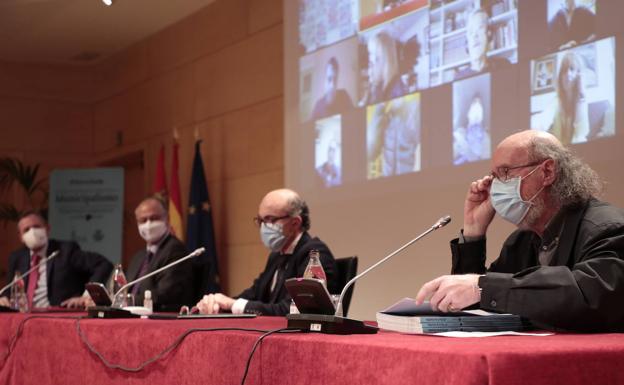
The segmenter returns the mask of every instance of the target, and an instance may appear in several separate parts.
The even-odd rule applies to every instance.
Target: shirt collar
[[[47,242],[46,245],[39,251],[36,254],[40,256],[40,258],[45,258],[49,255],[47,253],[49,244]],[[35,253],[34,251],[29,249],[29,253],[31,258]]]
[[[562,232],[565,221],[565,209],[560,209],[555,215],[548,223],[543,233],[542,240],[542,245],[541,247],[544,252],[554,247],[556,247],[559,241],[559,238]]]
[[[146,248],[147,252],[151,253],[154,255],[156,254],[158,250],[170,234],[168,230],[163,237],[155,244],[150,244],[146,245]]]
[[[298,233],[298,234],[288,247],[281,253],[284,254],[292,254],[301,237],[303,233],[301,232]]]

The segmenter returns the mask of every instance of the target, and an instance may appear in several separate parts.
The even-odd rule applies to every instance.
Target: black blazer
[[[503,246],[499,258],[490,265],[486,275],[480,278],[479,285],[482,289],[480,306],[487,310],[521,315],[530,319],[539,326],[556,329],[597,332],[602,331],[624,331],[624,308],[621,303],[624,296],[624,211],[609,204],[593,199],[583,205],[564,209],[563,227],[553,259],[548,266],[540,265],[538,259],[541,238],[532,231],[517,230],[508,237]],[[485,240],[460,244],[455,239],[451,244],[453,255],[453,274],[475,273],[485,274]]]
[[[151,290],[155,310],[164,311],[178,311],[182,305],[195,305],[196,299],[194,293],[193,264],[191,260],[187,260],[139,283],[139,290],[135,299],[136,305],[142,305],[144,290]],[[148,273],[158,269],[187,255],[187,250],[184,244],[173,235],[168,235],[160,245],[157,252],[149,263]],[[127,276],[128,282],[136,279],[142,264],[148,252],[144,249],[134,255],[127,270]]]
[[[90,281],[105,283],[111,273],[113,266],[106,258],[96,253],[81,250],[78,244],[72,241],[61,241],[49,239],[47,252],[49,256],[54,251],[60,250],[59,255],[47,262],[47,277],[48,299],[51,306],[58,306],[66,299],[82,295],[85,289],[85,284]],[[30,252],[28,248],[24,247],[9,255],[9,267],[8,282],[11,282],[16,271],[23,273],[30,268]],[[27,288],[29,276],[24,279]],[[5,291],[4,295],[9,295]]]
[[[314,249],[319,251],[321,260],[327,279],[328,289],[330,293],[338,292],[337,271],[334,257],[328,247],[317,237],[312,238],[308,233],[304,232],[291,255],[283,256],[278,252],[271,252],[264,270],[254,281],[252,286],[241,293],[238,297],[249,300],[245,308],[245,312],[266,315],[284,315],[288,313],[291,299],[284,285],[284,280],[295,277],[302,277],[309,260],[309,252]],[[271,294],[269,291],[275,270],[283,264],[285,270],[276,283],[276,288]]]

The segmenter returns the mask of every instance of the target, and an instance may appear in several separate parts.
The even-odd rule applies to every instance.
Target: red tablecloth
[[[335,336],[312,333],[269,335],[257,350],[252,362],[246,384],[531,384],[624,384],[624,373],[619,366],[624,360],[624,334],[560,335],[545,337],[512,336],[458,339],[381,332],[376,335]],[[58,318],[32,318],[25,323],[10,355],[4,360],[10,339],[14,337],[20,322],[29,315],[0,314],[0,384],[151,384],[240,384],[248,354],[260,333],[236,331],[201,332],[189,335],[179,346],[164,357],[136,374],[106,367],[98,357],[89,350],[77,333],[77,320]],[[236,327],[262,329],[275,329],[287,326],[285,319],[280,317],[260,317],[255,319],[189,320],[170,321],[134,319],[118,320],[82,319],[80,324],[85,336],[95,349],[113,364],[134,367],[159,353],[189,328]]]

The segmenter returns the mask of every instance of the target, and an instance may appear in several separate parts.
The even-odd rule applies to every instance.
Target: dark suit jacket
[[[47,262],[47,277],[48,299],[51,306],[59,306],[61,302],[69,298],[83,295],[86,282],[98,282],[105,283],[111,272],[113,265],[104,257],[96,253],[81,250],[78,244],[72,241],[58,241],[50,238],[47,251],[48,255],[55,251],[60,250],[59,255]],[[11,282],[16,271],[23,273],[30,268],[30,250],[24,247],[9,255],[9,282]],[[27,288],[29,276],[24,279]]]
[[[505,242],[498,259],[491,264],[486,275],[479,279],[479,285],[482,289],[480,306],[484,309],[498,312],[518,314],[530,319],[539,326],[557,329],[595,332],[624,330],[624,307],[621,302],[624,297],[624,211],[609,204],[593,199],[585,204],[564,209],[563,227],[554,256],[549,266],[540,266],[538,259],[541,238],[531,231],[516,230]],[[485,274],[485,240],[460,244],[455,239],[451,244],[453,255],[453,274],[475,273]]]
[[[309,260],[309,252],[314,249],[319,251],[321,263],[326,275],[329,293],[336,293],[338,289],[336,264],[333,255],[327,246],[317,237],[312,238],[308,233],[304,232],[291,255],[282,255],[278,252],[271,252],[264,270],[254,281],[252,286],[241,293],[238,297],[249,300],[245,308],[245,312],[267,315],[284,315],[288,313],[291,299],[284,285],[285,280],[294,277],[302,277]],[[280,266],[284,266],[284,272],[277,281],[274,292],[270,293],[270,287],[275,271]]]
[[[137,305],[142,305],[144,290],[151,290],[155,310],[164,311],[179,311],[181,305],[195,305],[196,301],[194,293],[193,264],[190,259],[138,283],[139,290],[135,301]],[[185,245],[173,235],[168,235],[160,245],[157,252],[153,257],[149,265],[147,273],[151,272],[183,257],[188,254]],[[127,270],[127,278],[129,282],[136,279],[142,264],[148,252],[144,249],[134,255]]]

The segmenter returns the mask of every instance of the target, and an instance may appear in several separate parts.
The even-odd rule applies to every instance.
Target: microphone
[[[441,218],[427,230],[413,239],[403,245],[349,281],[345,285],[340,295],[338,303],[334,315],[312,314],[291,314],[287,315],[288,323],[288,328],[295,328],[307,331],[312,331],[330,334],[373,334],[377,332],[377,328],[365,324],[361,321],[343,317],[342,302],[346,292],[356,281],[394,256],[400,253],[405,249],[430,233],[445,226],[451,221],[451,217],[447,215]]]
[[[48,257],[42,258],[40,262],[22,274],[22,278],[24,278],[29,275],[34,271],[39,268],[42,264],[46,263],[51,260],[59,254],[59,250],[55,250],[57,251],[52,252]],[[0,290],[0,294],[6,290],[14,286],[17,282],[17,280],[13,279],[13,281],[5,286],[1,289]]]
[[[139,283],[148,278],[153,276],[178,264],[196,256],[200,255],[205,252],[205,247],[200,247],[189,254],[182,258],[172,262],[150,273],[144,275],[124,285],[114,294],[113,299],[117,297],[121,292],[129,287],[133,286],[135,284]]]
[[[365,275],[369,272],[399,253],[417,241],[430,233],[447,225],[451,221],[451,217],[447,215],[441,218],[427,230],[415,238],[411,240],[364,271],[346,283],[340,295],[338,303],[336,306],[335,316],[343,317],[342,303],[345,293],[357,280]]]
[[[205,252],[205,247],[200,247],[189,254],[160,268],[142,276],[122,286],[113,296],[113,300],[126,289],[140,282],[189,259],[200,255]],[[122,309],[109,306],[97,306],[88,308],[88,316],[92,318],[137,318],[140,316],[127,310]]]

